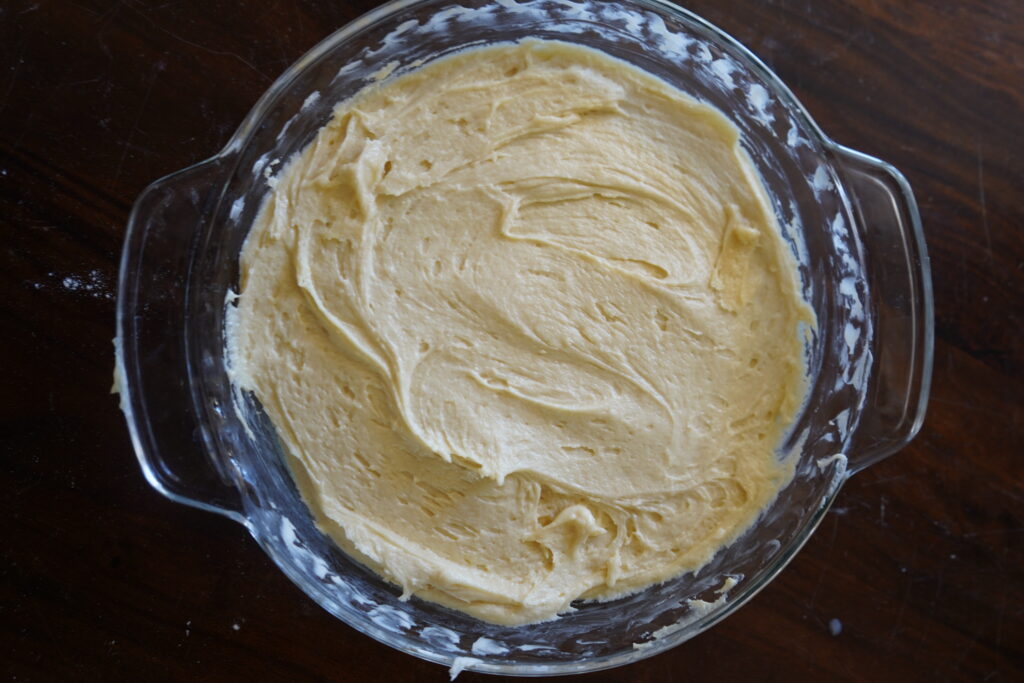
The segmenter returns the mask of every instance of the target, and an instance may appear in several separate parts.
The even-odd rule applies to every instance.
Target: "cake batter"
[[[639,69],[595,51],[561,42],[532,41],[473,49],[377,84],[341,104],[313,142],[281,171],[243,249],[240,300],[230,315],[229,348],[235,384],[255,392],[278,432],[299,485],[318,522],[345,550],[406,591],[499,624],[519,624],[553,619],[575,600],[618,596],[699,567],[750,524],[791,475],[774,451],[803,399],[806,372],[799,326],[814,319],[799,293],[795,264],[736,129],[723,115]]]

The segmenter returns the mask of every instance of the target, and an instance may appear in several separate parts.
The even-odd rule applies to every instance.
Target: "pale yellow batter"
[[[498,623],[517,624],[554,618],[576,599],[613,597],[696,568],[748,526],[790,475],[773,452],[804,395],[804,360],[798,326],[812,317],[799,296],[795,268],[753,166],[738,144],[738,131],[719,113],[632,67],[584,47],[533,41],[469,51],[384,82],[339,105],[333,119],[282,172],[243,249],[241,299],[230,320],[229,344],[236,384],[254,391],[278,430],[303,494],[323,527],[343,548],[410,593]]]

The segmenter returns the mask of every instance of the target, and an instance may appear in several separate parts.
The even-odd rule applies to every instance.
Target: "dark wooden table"
[[[143,483],[111,385],[114,288],[119,251],[130,204],[148,182],[216,152],[274,77],[315,43],[376,3],[334,0],[132,2],[13,0],[0,5],[0,448],[0,668],[8,680],[446,680],[445,669],[392,651],[333,619],[292,586],[238,525],[166,501]],[[809,545],[779,578],[734,617],[673,651],[627,668],[588,676],[594,681],[847,680],[1024,680],[1024,14],[1021,0],[694,0],[690,8],[739,38],[772,66],[836,140],[890,161],[907,174],[918,197],[932,260],[937,307],[934,387],[927,421],[918,439],[904,451],[853,478]]]

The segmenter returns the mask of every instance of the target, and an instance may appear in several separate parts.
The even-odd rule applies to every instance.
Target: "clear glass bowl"
[[[210,159],[153,183],[139,198],[130,217],[121,263],[117,316],[117,364],[124,411],[143,472],[156,489],[173,500],[226,516],[245,525],[278,566],[317,603],[356,629],[399,650],[459,669],[522,675],[575,673],[617,666],[651,656],[689,639],[735,611],[778,573],[811,535],[847,477],[904,446],[923,421],[931,373],[933,324],[930,274],[918,213],[908,183],[893,167],[829,141],[778,77],[736,41],[691,13],[659,0],[606,1],[402,0],[384,5],[331,35],[283,74],[255,106],[223,151]],[[794,479],[746,533],[718,553],[706,567],[616,601],[578,604],[578,610],[552,622],[514,628],[495,626],[417,599],[399,601],[400,591],[346,556],[317,529],[292,480],[273,429],[253,398],[232,388],[225,371],[224,313],[237,286],[239,252],[275,169],[310,141],[338,101],[355,93],[387,65],[405,68],[466,47],[527,37],[550,38],[585,44],[637,65],[726,113],[741,129],[743,143],[760,172],[799,265],[805,296],[817,313],[818,325],[806,342],[811,376],[809,400],[779,453],[797,459]]]

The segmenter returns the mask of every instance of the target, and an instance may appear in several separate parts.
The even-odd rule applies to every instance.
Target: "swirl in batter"
[[[796,270],[756,172],[726,117],[634,67],[592,50],[559,42],[533,41],[469,50],[372,87],[338,106],[330,123],[282,170],[243,248],[241,299],[231,314],[229,346],[235,383],[256,393],[279,434],[303,494],[322,527],[348,552],[411,593],[493,622],[517,624],[553,619],[577,598],[612,598],[698,567],[749,525],[791,475],[774,451],[803,398],[805,367],[799,324],[813,319],[798,291]]]

